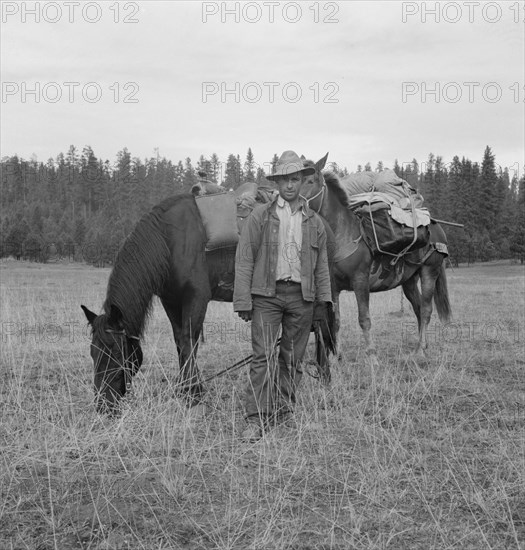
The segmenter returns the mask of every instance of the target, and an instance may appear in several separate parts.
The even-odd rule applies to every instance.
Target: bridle
[[[120,330],[111,329],[107,328],[104,332],[119,336],[121,342],[117,342],[123,354],[123,363],[121,367],[124,371],[125,382],[126,388],[126,392],[130,391],[133,374],[133,363],[130,358],[132,354],[135,354],[136,350],[133,350],[130,355],[128,347],[128,339],[137,340],[135,341],[140,342],[140,338],[132,335],[128,335],[124,329]],[[132,363],[130,368],[127,363]]]
[[[303,197],[305,196],[300,195],[305,201],[308,207],[310,208],[310,203],[318,197],[321,196],[320,204],[317,210],[312,207],[311,207],[318,215],[320,212],[323,204],[326,186],[326,184],[322,175],[321,173],[320,177],[323,178],[321,188],[315,195],[309,198]]]

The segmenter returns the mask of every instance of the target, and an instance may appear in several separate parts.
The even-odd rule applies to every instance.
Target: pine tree
[[[57,180],[58,176],[53,158],[49,158],[46,164],[43,168],[42,173],[42,181],[45,183],[46,197],[45,201],[47,205],[55,201],[58,194]]]
[[[437,206],[435,201],[434,192],[434,174],[435,158],[432,152],[428,157],[427,166],[421,183],[420,192],[424,197],[427,207],[430,211],[433,217],[437,217]]]
[[[254,161],[254,157],[251,148],[248,148],[246,159],[244,165],[244,181],[249,182],[255,182],[254,164],[255,165]]]
[[[403,178],[401,179],[405,179],[403,173],[402,174],[402,169],[399,164],[398,161],[397,157],[395,160],[393,169],[395,173],[397,176]]]
[[[182,192],[184,188],[184,167],[182,163],[182,161],[179,161],[175,168],[174,188],[174,192]]]
[[[228,189],[236,189],[241,185],[242,175],[242,169],[239,157],[232,154],[230,154],[227,161],[225,175],[225,179],[222,185]]]
[[[83,218],[79,218],[75,224],[73,238],[75,243],[82,247],[84,243],[87,231],[87,228]]]
[[[265,172],[263,168],[259,166],[257,169],[256,177],[255,182],[256,180],[257,185],[266,184],[267,181],[266,178]]]
[[[67,187],[67,194],[68,202],[72,207],[72,215],[74,216],[82,202],[79,191],[81,188],[79,180],[80,166],[80,161],[77,149],[74,145],[71,145],[65,158],[65,165],[66,171],[64,175]]]
[[[448,191],[447,188],[447,172],[443,162],[443,158],[441,156],[437,156],[436,158],[434,180],[433,184],[434,186],[434,198],[436,206],[436,215],[445,220],[449,217],[449,200],[447,200]]]
[[[101,175],[98,161],[91,147],[87,145],[84,149],[80,159],[80,171],[79,184],[80,188],[78,195],[84,208],[85,213],[85,217],[91,217],[92,213],[97,210],[97,205],[96,197],[100,195],[101,179]]]
[[[185,161],[183,179],[183,192],[190,192],[192,187],[198,183],[198,179],[189,157],[187,157]]]
[[[207,174],[207,178],[209,181],[212,170],[212,168],[211,161],[207,159],[202,155],[201,155],[197,164],[197,171],[202,171],[206,173]]]
[[[419,165],[416,159],[414,157],[411,164],[407,166],[407,172],[405,179],[409,184],[412,187],[419,190],[421,186],[420,183]]]
[[[132,181],[131,158],[131,154],[126,147],[117,153],[117,160],[115,169],[113,173],[113,177],[115,188],[115,197],[119,211],[126,212],[130,210],[132,199]]]
[[[210,160],[210,168],[209,177],[210,181],[215,183],[219,183],[221,176],[221,164],[219,158],[216,153],[213,153]]]
[[[488,232],[490,236],[493,231],[495,226],[495,214],[494,207],[496,196],[497,176],[495,166],[495,158],[489,146],[487,146],[485,150],[481,168],[481,172],[479,182],[479,192],[477,204],[478,220],[478,227],[484,227]]]
[[[146,167],[139,157],[135,157],[132,159],[131,170],[133,186],[132,190],[133,198],[133,211],[135,216],[139,217],[149,211],[152,205],[150,202],[150,190],[153,189],[160,192],[160,189],[150,188],[146,178]]]
[[[33,213],[31,217],[31,221],[30,226],[33,233],[41,235],[43,231],[43,225],[42,208],[40,204],[37,202],[33,208]]]
[[[16,154],[12,157],[7,159],[4,166],[3,174],[5,174],[5,187],[7,192],[5,196],[2,193],[2,201],[6,199],[8,203],[13,204],[19,201],[25,201],[25,191],[22,173],[22,169],[20,160]]]
[[[518,199],[517,204],[515,221],[510,244],[510,251],[523,265],[525,261],[525,175],[520,179],[519,186]]]
[[[279,159],[278,155],[274,153],[271,163],[271,169],[270,174],[273,174],[275,170],[275,168],[277,164]]]

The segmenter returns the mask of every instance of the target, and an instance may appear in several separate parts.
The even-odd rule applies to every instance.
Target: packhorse
[[[233,286],[223,282],[234,273],[236,245],[206,252],[207,235],[194,196],[190,194],[181,194],[166,199],[156,206],[139,221],[118,252],[109,280],[102,313],[98,315],[81,305],[92,330],[90,353],[95,366],[94,379],[96,407],[99,412],[114,413],[144,360],[140,343],[154,295],[158,296],[171,324],[178,354],[180,369],[176,385],[189,405],[198,404],[204,392],[196,360],[199,341],[209,300],[233,301]],[[322,339],[316,331],[317,358],[331,350],[333,341],[328,330]]]
[[[370,292],[379,292],[393,289],[401,285],[405,296],[411,304],[418,322],[418,339],[416,355],[423,356],[427,345],[426,333],[431,317],[433,299],[441,322],[450,320],[451,310],[448,293],[444,261],[446,257],[446,236],[439,224],[432,222],[430,226],[430,240],[424,247],[408,252],[394,262],[392,257],[372,251],[363,236],[359,217],[349,209],[349,197],[340,178],[332,172],[324,171],[328,154],[317,162],[305,161],[305,163],[315,167],[315,174],[307,177],[303,187],[302,194],[312,208],[328,222],[335,236],[336,246],[333,256],[332,270],[336,296],[343,290],[354,292],[358,308],[358,320],[365,340],[365,350],[368,355],[375,356],[376,349],[371,333],[371,322],[369,310]],[[418,287],[418,281],[421,286],[421,292]]]

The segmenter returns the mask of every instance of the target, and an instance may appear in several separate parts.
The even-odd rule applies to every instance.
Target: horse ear
[[[123,316],[121,310],[114,304],[110,304],[110,313],[108,321],[109,321],[110,325],[118,329],[123,329],[124,325],[123,324]]]
[[[315,164],[316,171],[319,172],[324,169],[329,153],[327,152],[328,153]]]
[[[306,157],[303,155],[301,155],[300,159],[302,160],[306,160]]]
[[[85,315],[87,319],[89,324],[92,325],[97,316],[96,314],[91,311],[86,307],[83,305],[81,305],[82,310],[83,310]]]

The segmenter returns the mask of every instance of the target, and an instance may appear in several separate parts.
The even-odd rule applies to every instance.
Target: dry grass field
[[[415,344],[415,319],[406,300],[402,313],[399,289],[372,297],[372,317],[378,348],[378,365],[363,356],[353,294],[342,295],[341,362],[333,362],[333,385],[328,389],[306,375],[300,393],[297,431],[277,429],[255,444],[243,444],[237,436],[244,425],[239,400],[246,381],[246,367],[210,382],[204,406],[187,411],[173,391],[176,373],[174,344],[165,314],[157,302],[144,339],[145,362],[119,417],[111,420],[94,413],[88,331],[80,303],[98,312],[103,302],[109,270],[71,264],[44,265],[7,261],[0,263],[2,324],[0,368],[0,546],[1,550],[232,549],[525,549],[525,272],[522,266],[505,263],[447,270],[454,322],[444,328],[433,318],[428,360],[415,362],[409,353]],[[206,341],[199,353],[201,371],[207,377],[250,353],[248,328],[232,312],[231,304],[211,303],[206,321]]]

